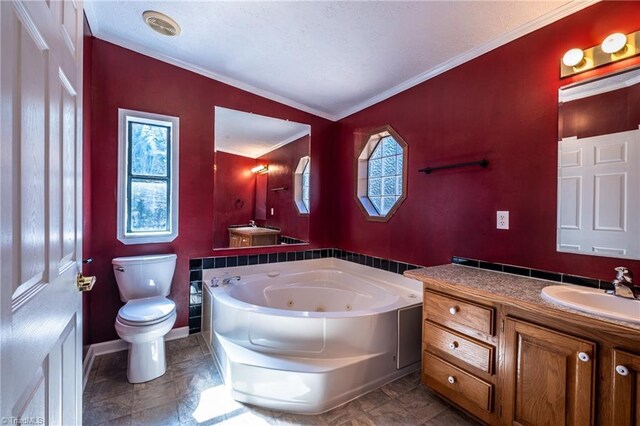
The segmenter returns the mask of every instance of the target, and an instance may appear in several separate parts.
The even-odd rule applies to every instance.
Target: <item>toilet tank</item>
[[[123,257],[113,258],[112,264],[117,283],[119,290],[121,300],[124,302],[134,299],[157,296],[167,296],[170,292],[177,256],[174,254],[164,254],[162,255],[154,255]]]

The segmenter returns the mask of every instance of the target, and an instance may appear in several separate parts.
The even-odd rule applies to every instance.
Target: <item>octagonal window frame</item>
[[[389,124],[382,127],[372,130],[365,135],[363,144],[356,159],[356,200],[358,205],[364,213],[367,220],[378,222],[388,222],[403,203],[407,196],[407,174],[408,144]],[[369,185],[369,160],[381,141],[390,136],[402,149],[402,190],[401,194],[391,209],[385,214],[380,214],[369,198],[368,191]]]
[[[304,156],[299,159],[294,175],[294,201],[297,210],[300,215],[310,215],[310,203],[311,199],[310,194],[311,189],[310,186],[311,174],[310,176],[311,161],[310,156]],[[307,188],[307,196],[305,196],[304,191],[305,185]],[[307,179],[306,186],[304,176],[306,175]]]

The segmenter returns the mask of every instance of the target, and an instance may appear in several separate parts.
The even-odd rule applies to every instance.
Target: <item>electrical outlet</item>
[[[509,230],[509,211],[497,211],[497,229]]]

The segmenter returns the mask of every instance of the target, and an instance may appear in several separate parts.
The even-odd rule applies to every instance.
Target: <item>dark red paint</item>
[[[631,32],[640,29],[640,10],[637,2],[603,2],[590,7],[512,42],[340,121],[339,126],[339,156],[335,154],[335,200],[337,220],[336,247],[424,265],[447,264],[453,255],[606,279],[612,278],[612,268],[622,263],[637,270],[640,262],[556,253],[556,194],[558,122],[557,90],[560,86],[640,62],[637,58],[563,80],[559,79],[559,60],[569,48],[595,46],[613,31]],[[408,142],[408,198],[387,224],[368,222],[358,207],[354,198],[356,152],[368,130],[388,123]],[[472,168],[438,172],[428,175],[418,173],[419,168],[489,158],[489,169]],[[496,230],[496,210],[510,210],[510,231]]]
[[[92,89],[91,174],[90,247],[98,282],[89,298],[91,318],[86,321],[92,343],[118,338],[112,325],[121,304],[109,261],[116,256],[166,252],[178,252],[178,262],[171,295],[178,305],[177,327],[187,325],[188,291],[187,280],[188,258],[211,256],[214,188],[212,168],[214,123],[213,108],[219,106],[311,124],[312,198],[310,225],[311,247],[336,247],[424,265],[446,264],[455,255],[601,278],[612,278],[612,268],[622,263],[638,270],[640,262],[558,253],[555,249],[558,116],[557,89],[563,85],[639,63],[638,57],[560,81],[559,60],[569,48],[594,46],[614,31],[630,32],[640,29],[640,16],[637,2],[601,2],[516,40],[334,124],[314,116],[99,40],[93,40]],[[116,237],[117,108],[125,108],[179,116],[181,133],[180,184],[180,235],[173,243],[124,247]],[[354,198],[356,152],[368,130],[389,123],[408,143],[408,198],[387,224],[366,221]],[[491,161],[488,169],[462,169],[438,172],[428,176],[417,172],[419,168],[487,157]],[[496,210],[510,210],[511,230],[495,230]],[[215,251],[215,255],[235,254],[239,251]],[[248,249],[242,253],[260,253],[265,249]]]
[[[257,165],[255,159],[218,151],[215,154],[216,169],[215,174],[215,185],[217,189],[215,193],[214,204],[216,211],[214,217],[214,240],[215,247],[229,247],[228,226],[234,225],[248,224],[254,217],[256,202],[256,177],[250,170]]]
[[[111,259],[120,256],[174,252],[179,255],[170,297],[176,302],[178,318],[175,327],[187,326],[188,321],[188,258],[238,253],[237,249],[213,252],[213,209],[214,183],[213,168],[214,146],[214,107],[219,106],[312,125],[313,138],[311,150],[312,164],[312,191],[316,196],[312,201],[310,237],[313,242],[310,247],[327,247],[333,245],[332,236],[327,230],[333,213],[326,181],[330,179],[332,164],[322,154],[334,137],[334,124],[326,120],[114,45],[94,38],[91,71],[92,84],[90,112],[93,118],[91,128],[91,209],[85,213],[91,216],[91,231],[85,235],[92,241],[87,254],[94,257],[92,272],[97,276],[98,282],[89,296],[88,306],[90,315],[85,322],[92,343],[116,339],[114,320],[122,303],[119,299],[117,287],[111,267]],[[125,245],[116,240],[116,207],[118,108],[123,108],[176,116],[180,117],[180,182],[179,235],[171,244]],[[244,254],[264,252],[263,248],[242,250]]]
[[[83,153],[83,168],[82,172],[83,186],[82,192],[83,194],[83,222],[82,226],[83,236],[82,255],[85,260],[91,256],[91,238],[90,240],[92,222],[91,201],[92,178],[91,167],[91,138],[92,118],[91,109],[92,91],[92,55],[93,37],[86,18],[84,16],[83,25],[83,110],[82,116],[83,124],[83,141],[82,145]],[[85,347],[91,342],[90,328],[88,322],[90,315],[89,293],[83,293],[83,343]],[[90,263],[83,267],[83,275],[92,275],[92,269]]]
[[[582,138],[615,133],[632,130],[638,130],[640,123],[640,83],[621,89],[563,103],[559,105],[559,139],[575,136]]]
[[[294,173],[301,158],[309,155],[309,136],[305,136],[278,149],[264,155],[258,159],[258,163],[270,165],[267,180],[267,189],[266,196],[267,202],[266,225],[280,227],[282,235],[305,241],[309,241],[309,216],[300,214],[296,207],[294,199]],[[278,188],[287,188],[286,190],[272,191]],[[270,215],[273,208],[274,214]]]

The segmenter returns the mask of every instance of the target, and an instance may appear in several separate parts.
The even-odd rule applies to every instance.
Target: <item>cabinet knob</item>
[[[450,306],[449,311],[451,315],[455,315],[459,310],[458,308],[454,306],[455,307],[451,307]]]
[[[454,384],[456,381],[455,377],[453,376],[449,376],[448,379],[447,379],[450,384]]]
[[[583,352],[579,352],[578,355],[579,360],[583,362],[587,362],[590,361],[590,357],[587,353]]]
[[[457,341],[454,341],[449,344],[449,348],[452,350],[455,350],[459,345]]]
[[[616,372],[620,375],[623,376],[627,376],[629,375],[629,371],[627,367],[623,365],[617,365],[615,368]]]

